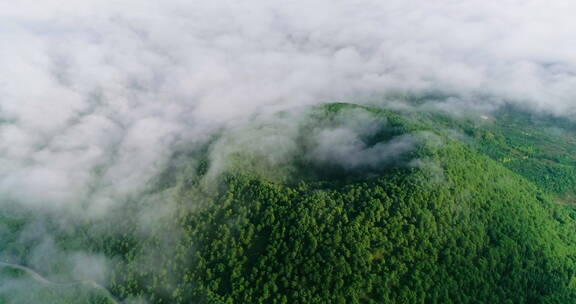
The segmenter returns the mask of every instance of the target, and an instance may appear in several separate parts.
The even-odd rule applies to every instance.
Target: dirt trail
[[[78,285],[86,285],[99,290],[103,292],[113,303],[118,304],[123,304],[123,302],[118,300],[112,295],[108,289],[101,285],[93,281],[83,281],[61,282],[54,282],[47,279],[43,276],[34,270],[26,266],[17,264],[2,262],[0,260],[0,268],[10,268],[20,270],[24,272],[36,281],[44,285],[56,287],[62,287]]]

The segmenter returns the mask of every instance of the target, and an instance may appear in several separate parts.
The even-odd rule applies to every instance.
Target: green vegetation
[[[30,275],[21,270],[5,267],[0,268],[0,276],[2,284],[0,291],[0,303],[37,303],[56,304],[67,303],[90,304],[114,304],[115,302],[107,295],[93,287],[81,284],[61,285],[51,285],[36,281],[30,278]]]
[[[108,286],[115,296],[122,299],[145,299],[151,303],[515,303],[572,303],[576,301],[576,210],[553,201],[576,190],[573,171],[576,166],[570,122],[558,122],[550,118],[532,117],[508,108],[489,119],[455,119],[439,113],[408,114],[335,103],[315,110],[295,131],[294,155],[267,163],[258,150],[232,149],[227,167],[217,177],[211,176],[211,158],[205,155],[199,161],[165,178],[157,192],[175,198],[165,217],[143,230],[138,210],[158,202],[135,200],[112,217],[95,221],[57,236],[55,242],[62,248],[108,255],[113,263]],[[409,137],[412,149],[400,155],[376,159],[375,163],[344,166],[345,161],[320,161],[306,156],[317,150],[312,135],[319,128],[338,129],[343,122],[339,115],[348,111],[360,111],[376,118],[370,126],[351,145],[367,157],[382,144]],[[21,222],[13,215],[1,220],[17,231]]]
[[[511,106],[500,108],[493,116],[482,119],[475,117],[467,119],[456,119],[446,115],[434,114],[432,120],[434,127],[441,127],[456,131],[468,137],[473,147],[480,152],[489,156],[511,170],[521,175],[537,185],[542,189],[556,196],[558,201],[568,203],[576,203],[574,192],[576,188],[576,123],[561,117],[544,114],[536,114],[520,110]]]
[[[401,170],[370,181],[348,185],[338,190],[318,189],[304,184],[297,188],[285,187],[242,176],[229,178],[229,189],[217,204],[203,212],[191,215],[186,222],[186,230],[191,242],[182,244],[184,248],[198,247],[196,254],[197,263],[189,269],[192,279],[199,282],[223,303],[490,303],[515,303],[570,302],[576,300],[574,291],[569,285],[575,272],[573,225],[568,217],[559,213],[557,208],[540,200],[536,189],[495,165],[486,165],[487,161],[456,146],[449,151],[449,158],[461,159],[445,167],[445,182],[454,186],[442,187],[426,181],[436,179],[433,172],[414,170]],[[183,285],[175,292],[187,290]]]

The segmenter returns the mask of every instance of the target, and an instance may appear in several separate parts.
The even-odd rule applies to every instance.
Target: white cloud
[[[70,1],[8,1],[0,2],[0,198],[11,198],[32,206],[51,205],[68,207],[92,196],[95,201],[108,202],[138,189],[161,169],[174,144],[204,136],[210,128],[273,106],[279,109],[337,100],[363,101],[363,97],[376,96],[394,90],[420,92],[431,90],[462,94],[472,98],[478,94],[496,96],[490,100],[508,99],[558,113],[574,113],[576,46],[574,37],[576,2],[556,0],[507,0],[495,2],[475,0],[391,0],[223,1]],[[103,185],[99,193],[93,193],[92,185]]]

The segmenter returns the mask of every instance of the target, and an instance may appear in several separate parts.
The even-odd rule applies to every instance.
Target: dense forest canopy
[[[5,255],[19,258],[19,265],[38,264],[36,253],[37,237],[15,237],[33,225],[59,232],[51,241],[54,248],[70,253],[83,250],[111,261],[103,289],[94,288],[91,282],[69,286],[53,286],[34,281],[30,274],[18,269],[2,268],[1,274],[13,287],[0,290],[0,303],[27,303],[41,300],[45,303],[243,303],[569,303],[576,300],[576,212],[572,211],[575,169],[573,123],[546,116],[538,116],[507,107],[489,116],[472,115],[455,117],[439,111],[389,110],[341,103],[275,114],[272,118],[217,135],[206,147],[174,156],[174,165],[161,175],[145,198],[135,197],[111,217],[75,223],[72,229],[62,229],[56,220],[33,221],[24,209],[3,210],[0,214],[3,242],[0,248]],[[36,270],[54,282],[68,282],[73,279],[62,274],[71,266],[57,260],[46,262],[46,268]],[[160,212],[153,207],[161,203],[171,204]]]
[[[465,1],[443,0],[191,0],[0,0],[0,304],[73,304],[436,303],[576,303],[576,42],[574,38],[576,1],[556,0]]]

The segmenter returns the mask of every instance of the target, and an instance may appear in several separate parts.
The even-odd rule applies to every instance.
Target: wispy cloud
[[[280,109],[339,100],[374,102],[374,97],[393,92],[418,93],[436,91],[462,96],[466,102],[482,103],[478,96],[490,96],[489,101],[508,100],[558,113],[574,113],[573,98],[576,94],[576,41],[573,37],[575,2],[542,0],[489,2],[476,0],[462,2],[446,0],[425,1],[325,0],[299,1],[92,1],[48,0],[44,1],[5,1],[0,4],[0,194],[2,201],[19,202],[34,208],[83,206],[79,210],[101,215],[119,198],[140,189],[161,170],[175,145],[201,141],[214,129],[272,107]]]

